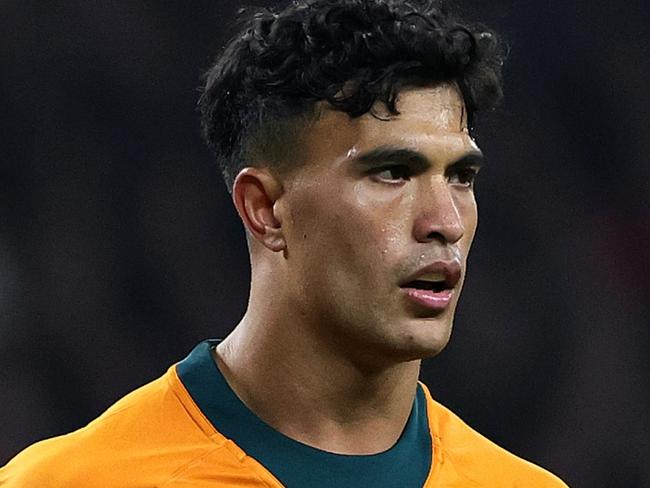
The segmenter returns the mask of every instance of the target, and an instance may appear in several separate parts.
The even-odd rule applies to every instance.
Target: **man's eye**
[[[395,165],[393,166],[378,168],[372,175],[374,179],[384,182],[395,182],[406,181],[410,179],[410,170],[408,166],[402,165]]]
[[[459,185],[470,188],[473,188],[478,171],[476,168],[468,167],[469,168],[464,168],[456,172],[449,177],[450,183]]]

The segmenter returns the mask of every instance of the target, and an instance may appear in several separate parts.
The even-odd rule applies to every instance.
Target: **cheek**
[[[456,205],[457,208],[464,227],[464,233],[461,246],[463,247],[465,258],[470,248],[477,228],[478,218],[477,204],[473,192],[455,199]]]
[[[411,234],[408,230],[409,219],[405,217],[409,214],[408,201],[413,201],[398,190],[388,191],[384,188],[377,188],[364,181],[355,183],[348,193],[340,195],[340,206],[342,215],[343,227],[348,233],[348,238],[354,237],[354,244],[371,257],[386,262],[399,250],[405,247],[404,237]]]
[[[350,200],[353,205],[361,209],[372,209],[378,206],[393,208],[403,202],[403,196],[397,188],[395,191],[388,191],[384,188],[368,183],[368,181],[364,180],[355,183],[350,190],[350,195],[346,197],[346,200]]]
[[[394,193],[375,191],[366,184],[358,183],[346,187],[345,185],[326,195],[321,191],[304,191],[293,200],[301,204],[292,207],[291,227],[288,231],[288,243],[290,253],[292,247],[315,266],[323,266],[326,262],[329,269],[336,267],[339,273],[363,274],[366,280],[371,274],[380,275],[382,270],[377,265],[381,263],[388,263],[394,260],[396,252],[404,248],[403,238],[407,219],[402,218],[404,212],[402,199]]]

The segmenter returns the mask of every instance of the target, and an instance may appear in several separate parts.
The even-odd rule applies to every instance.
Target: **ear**
[[[286,246],[280,220],[276,214],[275,203],[283,193],[282,185],[269,171],[262,168],[246,167],[238,174],[233,185],[232,196],[234,204],[239,215],[250,234],[269,250],[276,252],[285,250]]]

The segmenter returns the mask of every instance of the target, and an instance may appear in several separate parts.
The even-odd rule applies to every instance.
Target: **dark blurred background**
[[[238,3],[223,1],[65,1],[7,0],[0,2],[0,387],[0,465],[29,443],[83,426],[126,392],[158,376],[203,338],[225,336],[246,308],[249,274],[244,235],[224,186],[200,137],[195,106],[201,73],[234,30],[230,27]],[[647,158],[650,135],[650,4],[645,0],[473,1],[464,2],[460,10],[502,32],[512,48],[506,70],[506,101],[499,110],[479,118],[479,142],[490,160],[478,183],[481,222],[451,345],[441,356],[426,363],[422,375],[436,398],[459,413],[469,424],[507,448],[554,471],[574,487],[650,487],[649,365],[650,227],[650,165]]]

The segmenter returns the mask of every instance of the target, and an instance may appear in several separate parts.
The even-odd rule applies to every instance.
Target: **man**
[[[93,422],[78,431],[30,446],[0,470],[1,487],[422,487],[566,487],[547,471],[520,459],[487,440],[438,403],[418,380],[421,359],[437,355],[448,342],[478,217],[473,187],[483,157],[469,131],[474,111],[494,106],[501,97],[500,72],[503,56],[496,34],[457,23],[431,1],[365,0],[310,0],[295,3],[278,13],[263,11],[254,15],[209,72],[201,103],[205,136],[215,152],[248,237],[252,269],[250,300],[244,317],[224,341],[205,341],[161,378],[126,396]]]

